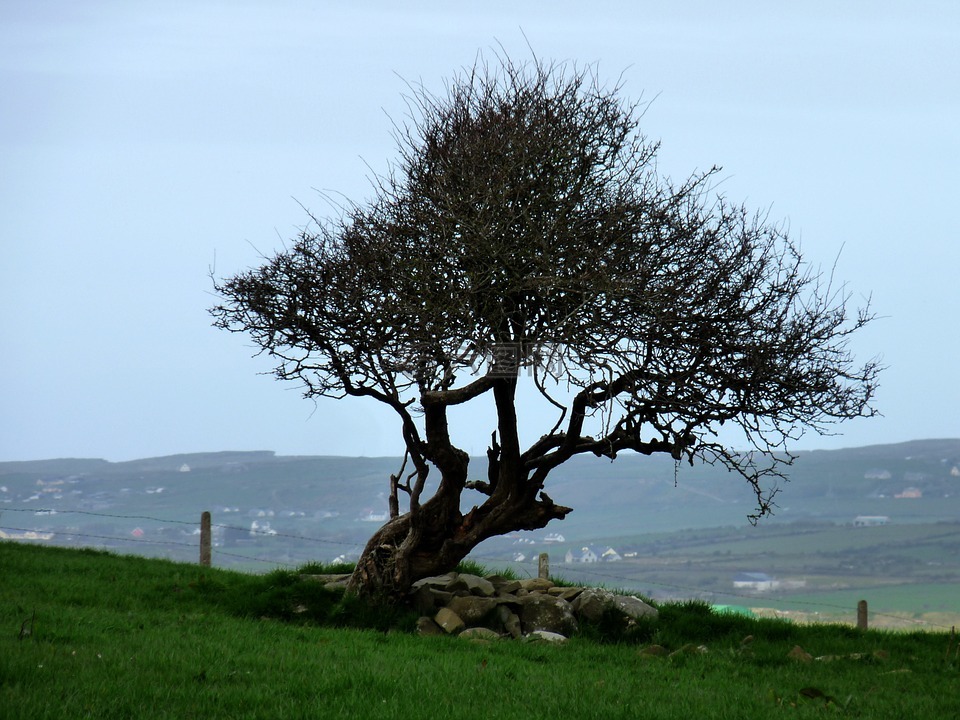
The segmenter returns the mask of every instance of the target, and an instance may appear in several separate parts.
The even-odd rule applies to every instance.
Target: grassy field
[[[863,528],[826,522],[801,522],[742,527],[703,528],[691,531],[602,538],[592,541],[601,547],[611,546],[626,557],[621,562],[588,564],[552,563],[558,573],[577,581],[633,589],[656,598],[699,598],[716,603],[731,603],[787,610],[806,610],[855,621],[857,601],[865,598],[873,611],[949,628],[960,623],[960,524],[954,522],[899,524]],[[770,592],[753,592],[732,586],[736,574],[745,572],[764,572],[778,580],[778,588]]]
[[[560,646],[507,641],[480,644],[453,637],[421,638],[409,631],[413,618],[403,613],[371,613],[289,573],[254,575],[103,553],[0,543],[0,718],[264,718],[337,717],[390,718],[530,718],[573,714],[586,718],[749,718],[842,716],[872,718],[947,718],[960,714],[960,679],[956,643],[947,634],[858,632],[850,628],[801,625],[712,613],[702,604],[663,605],[659,623],[637,627],[628,637],[592,630]]]

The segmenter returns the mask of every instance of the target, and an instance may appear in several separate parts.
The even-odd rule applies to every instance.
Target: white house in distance
[[[277,530],[272,529],[269,522],[258,523],[255,519],[251,524],[249,533],[250,537],[269,536],[277,535]]]
[[[870,527],[888,525],[890,518],[887,516],[857,516],[853,522],[854,527]]]
[[[751,590],[757,592],[765,592],[774,590],[780,587],[780,582],[767,574],[758,572],[743,572],[734,576],[733,581],[733,585],[734,589]]]
[[[901,492],[894,495],[895,499],[918,499],[923,497],[922,490],[915,487],[908,487]]]
[[[577,562],[582,563],[594,563],[599,561],[599,555],[589,547],[583,547],[578,551],[568,550],[565,556],[565,563],[572,563]]]
[[[7,533],[0,529],[0,539],[7,540],[15,540],[19,541],[28,540],[44,541],[51,540],[55,534],[51,532],[47,532],[25,531],[21,533]]]
[[[613,548],[609,547],[605,548],[593,546],[582,547],[579,551],[573,550],[568,550],[564,559],[566,563],[584,563],[611,562],[620,561],[622,558]]]

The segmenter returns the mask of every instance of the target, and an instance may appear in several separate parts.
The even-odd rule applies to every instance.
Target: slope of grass
[[[508,641],[479,644],[456,638],[420,638],[410,632],[328,626],[377,624],[377,619],[285,573],[257,576],[132,557],[0,542],[0,718],[283,718],[287,717],[460,718],[575,716],[613,718],[746,718],[843,716],[876,718],[955,717],[960,710],[956,646],[947,635],[860,633],[848,628],[795,626],[782,622],[716,614],[700,603],[662,606],[659,623],[637,627],[630,636],[595,632],[557,646]],[[833,656],[833,660],[811,660],[794,649],[797,645],[812,656]],[[386,624],[407,622],[402,614]]]

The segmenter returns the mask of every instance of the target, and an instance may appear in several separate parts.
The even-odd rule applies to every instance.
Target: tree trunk
[[[453,570],[479,543],[491,537],[520,530],[533,530],[545,527],[550,520],[562,518],[571,510],[544,498],[537,501],[532,494],[514,495],[497,494],[465,515],[459,511],[459,492],[453,495],[438,493],[421,506],[415,514],[407,513],[391,519],[375,533],[366,545],[348,585],[348,592],[380,601],[403,602],[413,583],[420,579]]]
[[[411,514],[407,513],[389,521],[376,532],[367,543],[348,585],[348,591],[373,599],[395,602],[403,600],[416,580],[452,570],[479,541],[456,540],[463,518],[458,511],[452,523],[443,523],[448,529],[435,526],[426,531],[414,526]]]

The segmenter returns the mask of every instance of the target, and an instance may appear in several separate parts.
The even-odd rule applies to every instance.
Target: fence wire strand
[[[192,521],[160,518],[143,515],[126,515],[77,510],[67,510],[44,508],[5,508],[0,511],[0,518],[3,512],[25,512],[35,514],[76,514],[117,519],[124,519],[141,520],[161,523],[186,525],[199,527],[199,521]],[[265,530],[218,523],[213,523],[210,528],[217,528],[233,530],[254,535],[261,535],[265,537],[274,537],[301,540],[309,542],[355,547],[358,543],[284,533],[272,530]],[[66,533],[75,536],[80,536],[75,533]]]

